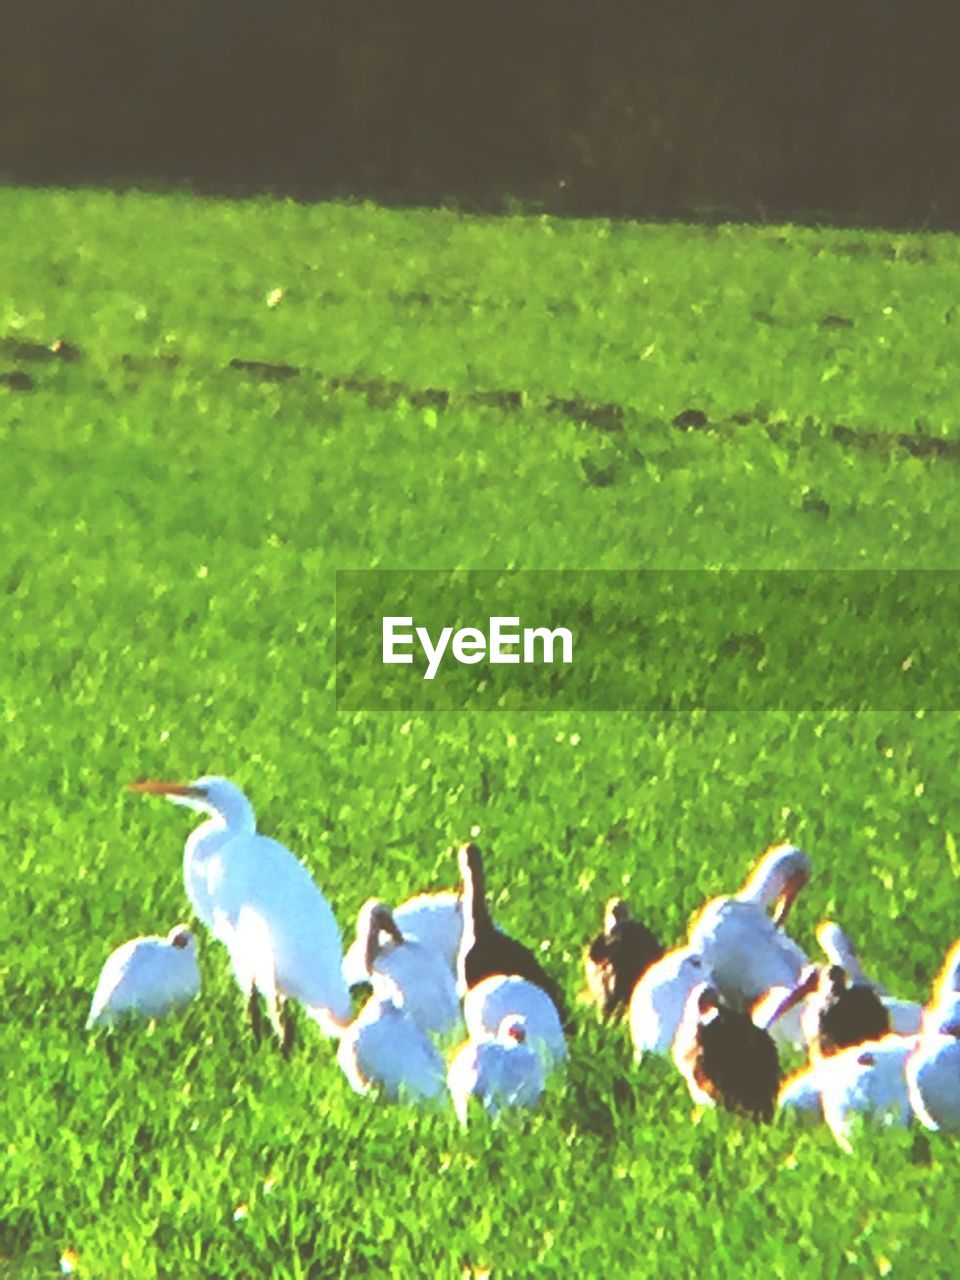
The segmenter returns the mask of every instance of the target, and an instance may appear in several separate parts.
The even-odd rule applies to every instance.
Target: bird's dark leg
[[[104,1049],[112,1070],[115,1072],[119,1069],[120,1063],[120,1059],[118,1047],[113,1032],[108,1029],[103,1038]]]
[[[261,1014],[258,991],[255,984],[251,984],[247,1007],[247,1011],[252,1031],[255,1049],[260,1047],[262,1036]]]
[[[279,1019],[282,1030],[281,1041],[281,1051],[284,1059],[289,1059],[295,1042],[295,1021],[292,1007],[289,1001],[280,997],[279,1002]]]

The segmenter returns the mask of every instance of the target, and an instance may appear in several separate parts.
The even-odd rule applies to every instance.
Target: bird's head
[[[617,925],[626,921],[629,917],[629,910],[625,901],[619,897],[611,897],[606,904],[605,911],[604,926],[607,933],[611,933]]]
[[[759,906],[768,907],[772,905],[774,922],[780,927],[784,924],[797,895],[810,879],[812,869],[809,857],[804,851],[791,844],[783,844],[770,848],[754,869],[739,896],[744,900],[756,902]]]
[[[846,990],[848,983],[847,971],[840,964],[830,964],[821,973],[818,988],[821,992],[830,997],[838,997]]]
[[[382,901],[371,897],[361,908],[358,916],[357,931],[358,937],[366,940],[365,953],[365,966],[368,974],[372,973],[375,960],[382,949],[381,942],[381,934],[386,933],[396,944],[404,943],[404,937],[388,907]]]
[[[527,1036],[526,1019],[517,1015],[507,1015],[501,1023],[498,1032],[498,1038],[504,1043],[510,1045],[516,1045],[525,1043]]]
[[[223,820],[229,826],[255,829],[255,820],[252,807],[240,787],[224,777],[209,774],[187,783],[147,780],[128,784],[129,789],[144,794],[163,796],[172,802]]]
[[[482,872],[482,860],[479,848],[475,844],[467,843],[460,846],[458,850],[458,863],[461,874],[465,880]]]

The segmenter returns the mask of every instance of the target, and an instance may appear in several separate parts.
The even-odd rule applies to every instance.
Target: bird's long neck
[[[865,982],[866,977],[852,942],[839,928],[822,931],[820,937],[821,946],[831,963],[844,969],[851,983]]]
[[[210,808],[205,811],[209,814],[206,820],[193,830],[187,838],[184,851],[184,874],[188,889],[195,874],[205,874],[199,870],[229,841],[237,835],[256,833],[256,823],[253,808],[241,794],[236,801],[232,799],[216,809]]]
[[[471,928],[474,937],[485,932],[489,932],[493,927],[486,899],[485,881],[483,869],[478,854],[466,860],[463,870],[463,915],[465,923]]]
[[[238,788],[227,794],[218,795],[215,807],[212,803],[206,810],[210,816],[209,820],[229,829],[232,834],[253,834],[256,830],[256,820],[253,808],[248,799]]]
[[[783,890],[785,878],[782,864],[775,862],[761,864],[736,896],[738,900],[754,904],[766,910],[772,905]]]

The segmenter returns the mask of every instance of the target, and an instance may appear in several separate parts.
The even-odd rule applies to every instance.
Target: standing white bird
[[[782,986],[792,990],[808,962],[802,950],[787,936],[782,927],[797,895],[811,876],[810,858],[797,847],[787,844],[770,849],[755,867],[742,889],[735,896],[712,899],[701,909],[691,927],[688,942],[712,970],[714,983],[722,1000],[736,1010],[750,1009],[771,987]]]
[[[517,1106],[534,1107],[540,1098],[544,1087],[543,1069],[539,1055],[527,1042],[525,1021],[522,1017],[510,1016],[505,1018],[494,1040],[467,1041],[452,1059],[448,1072],[448,1085],[460,1123],[467,1127],[469,1102],[472,1096],[479,1099],[490,1116],[496,1116],[502,1108]]]
[[[713,983],[712,973],[702,956],[690,947],[682,947],[669,952],[647,969],[634,988],[629,1007],[629,1023],[636,1061],[640,1061],[644,1053],[669,1054],[691,992],[703,982]]]
[[[384,904],[375,899],[369,899],[360,910],[357,927],[358,938],[365,941],[363,968],[365,980],[371,981],[375,995],[388,994],[394,989],[400,990],[404,1013],[424,1031],[444,1036],[457,1028],[461,1020],[460,1005],[453,973],[444,956],[437,950],[407,938],[398,927],[394,916]]]
[[[197,915],[228,948],[237,982],[248,998],[255,1038],[259,1039],[258,991],[266,997],[271,1019],[286,1053],[291,1049],[293,1026],[285,1000],[297,999],[326,1033],[336,1035],[350,1022],[351,1002],[341,973],[342,951],[340,932],[332,910],[305,866],[285,846],[257,832],[253,808],[240,788],[225,778],[207,775],[189,784],[149,781],[129,784],[134,791],[161,796],[209,816],[187,839],[184,855],[184,887]]]
[[[132,1016],[158,1019],[185,1006],[199,993],[201,985],[194,935],[186,925],[178,924],[164,937],[153,935],[139,937],[126,942],[111,953],[102,968],[90,1008],[87,1027],[99,1026],[110,1027]]]
[[[542,988],[518,976],[492,975],[469,990],[464,998],[463,1010],[469,1036],[475,1041],[496,1038],[506,1018],[519,1017],[524,1020],[528,1044],[540,1054],[545,1070],[549,1070],[566,1060],[567,1049],[562,1025],[555,1004]]]
[[[916,1050],[907,1063],[906,1076],[910,1101],[917,1116],[927,1129],[954,1132],[960,1131],[960,998],[952,1004],[941,1004],[939,1016],[928,1019]]]
[[[401,993],[395,991],[391,994],[374,994],[366,1003],[351,1026],[341,1036],[337,1058],[353,1089],[362,1094],[377,1090],[386,1100],[419,1102],[439,1097],[446,1088],[444,1060],[425,1034],[404,1011]]]

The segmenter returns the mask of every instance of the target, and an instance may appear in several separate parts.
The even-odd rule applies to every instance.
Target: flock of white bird
[[[355,1091],[420,1103],[449,1097],[464,1126],[474,1099],[492,1116],[505,1107],[537,1105],[549,1074],[565,1062],[568,1021],[559,987],[531,951],[493,925],[479,850],[468,844],[460,852],[461,890],[420,895],[392,910],[373,898],[361,908],[354,940],[345,955],[335,915],[305,866],[284,846],[258,832],[253,808],[239,787],[223,777],[204,777],[190,783],[140,782],[132,790],[164,797],[206,816],[185,842],[185,889],[195,916],[226,947],[258,1041],[261,1034],[261,1000],[285,1055],[294,1043],[293,1000],[338,1044],[337,1060]],[[842,1149],[851,1152],[861,1123],[908,1126],[915,1118],[929,1130],[960,1131],[960,941],[951,946],[926,1006],[895,999],[865,975],[853,946],[837,925],[824,922],[816,933],[826,961],[815,966],[783,929],[792,904],[812,872],[807,854],[790,844],[768,850],[738,894],[709,901],[695,917],[685,944],[667,953],[618,898],[609,902],[603,928],[584,955],[588,991],[607,1021],[626,1014],[637,1061],[647,1054],[671,1055],[695,1100],[770,1121],[778,1108],[827,1122]],[[166,936],[134,938],[114,951],[103,966],[87,1024],[112,1030],[133,1017],[157,1019],[185,1007],[201,990],[195,938],[181,923]],[[783,1082],[779,1055],[806,1054],[809,1062]],[[350,987],[368,983],[372,993],[354,1018]],[[444,1059],[466,1027],[467,1040]]]

